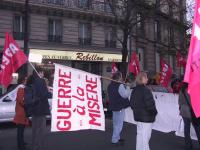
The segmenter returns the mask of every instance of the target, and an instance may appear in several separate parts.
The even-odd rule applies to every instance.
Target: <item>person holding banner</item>
[[[26,82],[26,76],[22,76],[18,78],[18,84],[19,84],[22,86],[18,89],[17,94],[16,101],[15,114],[13,122],[17,125],[17,142],[18,150],[25,150],[24,133],[25,126],[28,126],[29,125],[29,121],[27,117],[26,116],[24,108],[24,89]]]
[[[111,81],[111,82],[108,87],[109,104],[109,108],[112,112],[113,116],[112,115],[113,123],[113,131],[111,143],[114,144],[118,145],[122,145],[124,144],[124,140],[120,138],[121,130],[122,132],[124,118],[125,112],[124,108],[127,108],[129,105],[130,107],[128,98],[130,94],[130,87],[125,87],[125,85],[118,83],[120,82]],[[116,72],[113,76],[112,79],[115,80],[122,82],[122,75],[120,72]]]
[[[49,115],[50,115],[50,110],[49,106],[48,99],[52,97],[52,95],[48,90],[45,80],[43,79],[44,75],[44,72],[41,67],[36,69],[38,73],[38,74],[34,71],[32,75],[32,84],[30,81],[29,85],[30,83],[34,89],[36,97],[39,98],[39,101],[37,105],[34,109],[32,116],[32,142],[33,150],[44,150],[44,143],[46,132],[46,116]]]
[[[150,150],[149,146],[149,142],[151,135],[152,129],[152,125],[155,120],[156,114],[157,116],[157,111],[152,93],[146,86],[146,85],[148,81],[147,75],[145,72],[141,72],[137,75],[136,80],[136,86],[133,90],[131,94],[130,103],[130,105],[133,111],[134,115],[134,119],[137,123],[137,131],[136,146],[136,150]]]

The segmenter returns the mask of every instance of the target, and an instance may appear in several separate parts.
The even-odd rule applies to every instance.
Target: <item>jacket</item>
[[[13,122],[17,124],[19,124],[28,125],[29,123],[29,121],[25,114],[24,105],[24,88],[20,87],[22,88],[19,88],[17,92],[16,103],[15,110],[15,114]]]
[[[109,107],[108,109],[112,111],[118,111],[122,110],[122,109],[127,107],[130,106],[128,98],[127,96],[127,99],[126,99],[121,96],[118,91],[119,89],[120,84],[121,83],[111,82],[108,87],[108,91],[109,103]]]
[[[191,119],[191,114],[190,107],[187,102],[182,90],[180,90],[178,102],[179,103],[179,107],[180,115],[183,117]],[[185,95],[188,95],[188,99],[189,97],[189,96],[187,92],[185,92]],[[190,103],[190,98],[189,100],[189,105]]]
[[[50,115],[50,108],[48,100],[48,98],[51,98],[52,94],[49,92],[44,79],[38,77],[34,80],[33,85],[32,85],[35,90],[36,95],[39,99],[36,106],[35,107],[33,112],[33,116],[41,116]]]
[[[151,92],[146,86],[142,85],[137,85],[132,91],[130,100],[130,104],[134,114],[134,120],[140,122],[145,122],[150,123],[155,121],[155,118],[157,114],[157,110],[155,104],[155,102],[153,96]]]

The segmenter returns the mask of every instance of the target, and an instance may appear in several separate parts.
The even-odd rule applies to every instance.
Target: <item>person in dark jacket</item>
[[[196,133],[199,143],[200,145],[200,126],[199,126],[195,124],[190,120],[192,120],[192,116],[190,108],[192,106],[188,106],[191,105],[190,98],[190,97],[187,91],[188,87],[188,84],[186,83],[181,84],[183,85],[180,91],[179,96],[179,106],[180,114],[182,117],[184,122],[184,126],[185,146],[186,150],[191,150],[193,149],[192,142],[190,135],[190,129],[191,123],[192,123]]]
[[[49,91],[46,84],[45,80],[43,79],[44,75],[44,71],[40,68],[37,69],[37,70],[39,74],[36,74],[35,70],[30,78],[32,78],[27,81],[27,86],[32,86],[35,92],[36,98],[37,96],[39,100],[36,105],[35,107],[34,105],[34,110],[32,116],[32,142],[33,150],[44,150],[44,143],[46,132],[46,116],[49,115],[50,115],[50,109],[48,101],[48,98],[51,98],[52,94]]]
[[[155,118],[157,114],[157,110],[155,104],[155,102],[153,96],[151,92],[145,85],[146,85],[148,81],[147,75],[145,72],[141,72],[137,75],[136,80],[136,86],[132,91],[130,100],[130,104],[133,111],[134,116],[134,120],[137,122],[137,127],[136,150],[150,150],[149,145],[149,141],[151,136],[152,128],[152,124],[155,120]]]
[[[130,87],[126,87],[123,84],[113,81],[109,84],[108,88],[109,106],[109,110],[111,110],[113,115],[112,117],[113,119],[113,128],[112,141],[111,139],[112,144],[118,144],[122,145],[124,142],[124,140],[120,138],[120,135],[123,127],[124,115],[125,114],[124,109],[125,108],[129,106],[129,102],[128,98],[130,94]],[[113,80],[121,81],[122,83],[122,74],[119,72],[118,72],[113,75]]]

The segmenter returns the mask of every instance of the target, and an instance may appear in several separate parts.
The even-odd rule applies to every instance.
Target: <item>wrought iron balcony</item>
[[[51,42],[56,42],[61,43],[62,41],[62,36],[60,35],[49,35],[48,37],[48,41]]]
[[[24,38],[24,33],[22,32],[14,32],[13,30],[13,36],[15,40],[23,40]]]
[[[91,45],[91,38],[79,38],[79,45],[83,45],[88,46],[86,45]]]
[[[116,48],[116,41],[110,40],[105,40],[105,47],[110,48]]]
[[[80,10],[85,10],[92,11],[100,13],[103,13],[111,15],[112,13],[111,9],[108,3],[98,1],[90,0],[29,0],[30,2],[28,3],[35,5],[43,5],[51,7],[57,7],[69,9]]]

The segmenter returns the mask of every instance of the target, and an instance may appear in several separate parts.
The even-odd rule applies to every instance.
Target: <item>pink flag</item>
[[[186,68],[184,80],[186,82],[189,84],[188,89],[189,95],[190,93],[192,107],[196,116],[196,117],[200,117],[200,94],[199,96],[200,90],[200,0],[196,0],[195,14],[194,17],[193,23],[192,34],[191,38],[189,51]]]
[[[117,66],[116,65],[113,61],[112,64],[112,74],[115,74],[118,70]]]
[[[19,67],[21,67],[25,62],[26,64],[27,58],[26,56],[20,48],[19,46],[13,38],[7,33],[6,34],[5,43],[3,51],[2,62],[0,66],[0,82],[3,86],[7,87],[10,83],[12,80],[12,73],[15,73]]]

